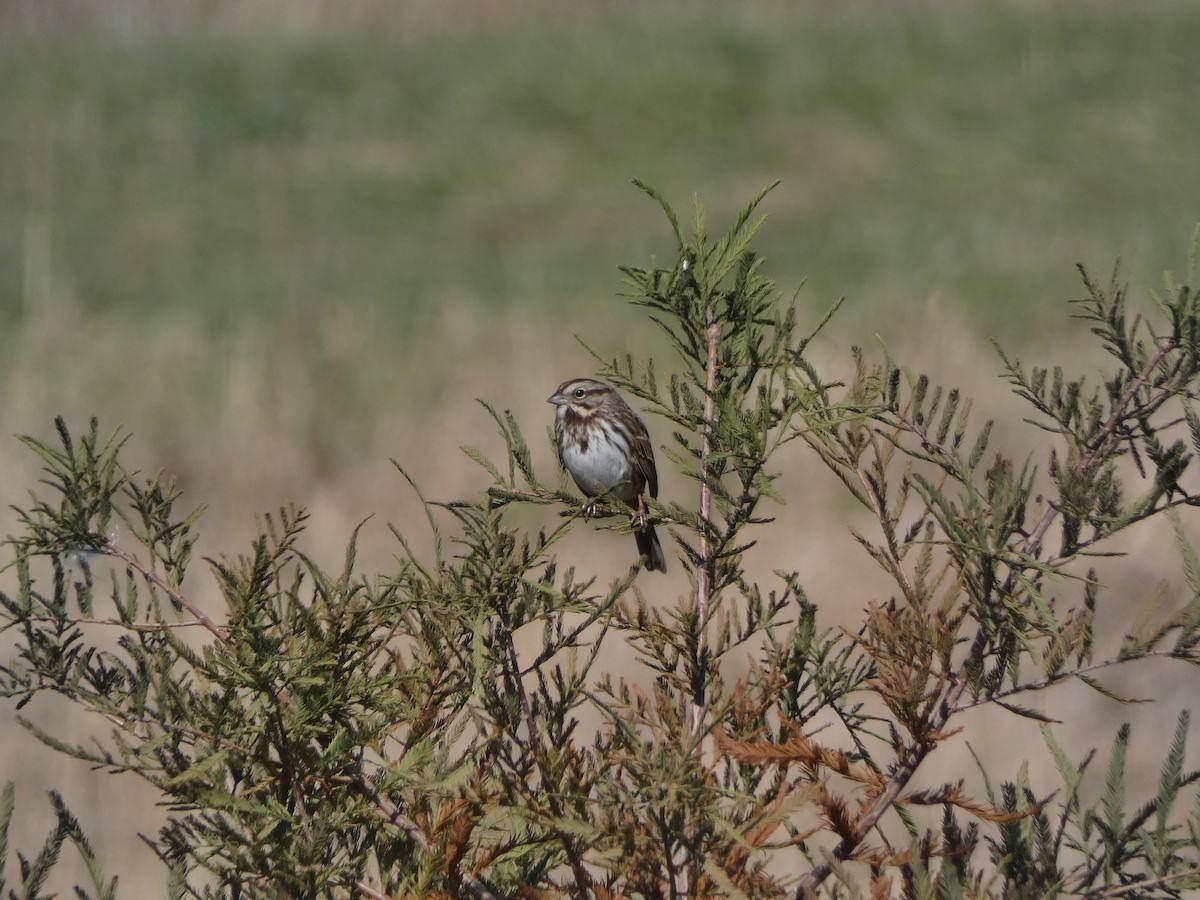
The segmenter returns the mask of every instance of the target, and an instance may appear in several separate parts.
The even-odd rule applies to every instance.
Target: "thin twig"
[[[858,479],[877,519],[884,532],[885,544],[880,549],[885,554],[891,566],[892,574],[898,581],[906,599],[911,603],[915,602],[916,596],[915,589],[897,554],[897,543],[895,537],[895,529],[891,514],[886,508],[885,484],[883,475],[884,463],[874,435],[869,439],[880,471],[879,492],[874,491],[865,472],[861,468],[855,467]],[[926,502],[926,512],[930,508]]]
[[[69,618],[60,616],[44,615],[29,615],[26,620],[32,622],[58,623],[65,621],[72,625],[98,625],[122,627],[135,631],[156,631],[164,629],[199,627],[203,627],[203,623],[197,621],[175,622],[128,622],[112,618],[103,619],[99,618]]]
[[[1109,659],[1078,668],[1043,679],[1023,683],[1008,689],[958,704],[951,709],[951,714],[955,714],[1023,693],[1030,693],[1042,690],[1080,676],[1107,669],[1128,662],[1121,659]],[[1138,659],[1167,658],[1181,658],[1194,659],[1194,657],[1175,650],[1157,650],[1143,652]]]
[[[610,505],[600,501],[581,502],[577,499],[556,491],[508,489],[498,490],[493,488],[488,490],[495,500],[521,500],[545,504],[570,502],[575,505],[558,513],[564,518],[586,518],[591,519],[615,517],[621,516],[627,518],[636,510],[631,507]],[[672,525],[693,526],[694,522],[663,515],[648,516],[648,521],[656,525]]]
[[[1168,353],[1176,347],[1175,340],[1167,339],[1158,349],[1156,353],[1131,383],[1125,393],[1114,407],[1095,438],[1075,464],[1074,469],[1076,476],[1085,473],[1093,464],[1101,450],[1113,436],[1124,419],[1128,408],[1136,395]],[[1059,512],[1055,505],[1049,505],[1038,524],[1030,534],[1023,547],[1025,554],[1031,556],[1037,552],[1045,535]]]
[[[374,900],[390,900],[389,896],[374,889],[361,880],[354,881],[354,886],[361,894]]]
[[[1102,898],[1119,897],[1142,892],[1155,887],[1186,879],[1200,877],[1200,866],[1185,871],[1147,879],[1099,891],[1089,891],[1086,895],[1090,898]]]
[[[1168,510],[1182,506],[1200,506],[1200,495],[1184,493],[1168,500],[1161,505],[1155,505],[1119,522],[1120,527],[1125,528]],[[1050,557],[1045,560],[1046,567],[1056,567],[1078,556],[1087,555],[1086,550],[1110,537],[1110,533],[1101,533],[1092,537],[1078,541],[1069,552]],[[1106,555],[1125,555],[1124,551],[1119,554],[1115,551]]]
[[[138,572],[146,580],[163,591],[176,603],[184,608],[196,619],[197,623],[203,626],[223,643],[228,644],[231,640],[226,632],[209,617],[187,599],[180,591],[169,584],[155,572],[144,565],[136,558],[110,541],[104,549],[106,554],[119,559]]]

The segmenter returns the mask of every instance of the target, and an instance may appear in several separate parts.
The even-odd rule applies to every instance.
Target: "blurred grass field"
[[[595,371],[576,334],[603,355],[662,353],[654,327],[621,300],[618,268],[672,252],[662,213],[629,183],[636,176],[660,188],[686,220],[694,193],[705,202],[714,234],[764,185],[783,179],[764,205],[767,269],[813,322],[841,295],[848,302],[813,351],[833,373],[849,371],[848,347],[883,340],[904,363],[935,370],[997,410],[1007,412],[990,336],[1030,362],[1081,342],[1065,301],[1079,295],[1076,261],[1105,281],[1117,256],[1135,287],[1156,287],[1163,269],[1183,270],[1191,228],[1200,218],[1198,4],[1181,0],[1148,3],[748,2],[461,3],[175,2],[112,0],[103,4],[17,1],[0,6],[0,432],[49,436],[57,413],[81,430],[90,415],[131,430],[130,463],[176,474],[192,503],[207,503],[202,553],[239,552],[258,513],[292,500],[313,509],[312,553],[335,564],[354,524],[376,514],[364,537],[367,565],[385,566],[394,547],[382,523],[420,521],[389,456],[404,463],[433,497],[448,497],[487,483],[458,446],[499,449],[477,397],[514,410],[549,472],[546,395],[565,377]],[[772,566],[798,568],[815,599],[843,605],[851,619],[883,584],[869,581],[849,592],[837,563],[855,548],[846,532],[821,523],[823,504],[848,511],[809,459],[783,478],[788,526],[766,549]],[[0,498],[20,504],[37,478],[34,460],[11,437],[0,440]],[[625,542],[582,534],[564,546],[618,572],[628,563]]]

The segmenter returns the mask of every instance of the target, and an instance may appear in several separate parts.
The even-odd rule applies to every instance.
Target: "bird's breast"
[[[589,429],[589,436],[586,443],[567,442],[562,449],[562,462],[581,490],[590,496],[600,495],[625,482],[628,486],[615,495],[624,502],[631,503],[636,500],[637,493],[636,486],[630,484],[631,472],[629,449],[603,429]]]

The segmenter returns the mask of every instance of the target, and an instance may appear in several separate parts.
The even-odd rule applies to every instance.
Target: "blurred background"
[[[561,380],[597,370],[577,336],[603,356],[654,354],[661,372],[673,367],[654,325],[623,299],[619,265],[670,264],[674,247],[663,213],[629,181],[636,176],[660,189],[686,222],[698,195],[717,235],[756,192],[778,178],[758,244],[781,291],[813,323],[841,296],[848,302],[811,350],[827,379],[849,375],[851,345],[925,370],[976,397],[976,415],[1006,417],[1000,441],[1017,452],[1040,443],[1006,393],[990,338],[1029,364],[1075,357],[1081,370],[1105,363],[1065,301],[1082,295],[1075,262],[1106,283],[1117,258],[1139,304],[1168,269],[1183,275],[1192,228],[1200,219],[1196,50],[1200,5],[1183,0],[1148,3],[742,2],[331,0],[0,0],[0,490],[6,534],[37,480],[37,461],[12,436],[52,437],[55,414],[82,432],[89,416],[132,432],[126,464],[175,474],[191,505],[206,504],[199,554],[237,554],[255,533],[255,515],[294,501],[313,513],[305,548],[320,562],[338,565],[353,526],[372,515],[361,540],[364,571],[386,571],[396,550],[389,521],[420,545],[427,531],[413,495],[388,460],[399,460],[432,498],[460,497],[487,486],[487,475],[457,449],[467,443],[498,457],[502,447],[477,397],[518,416],[546,476],[554,476],[546,398]],[[855,625],[864,606],[890,596],[848,531],[860,515],[813,456],[796,448],[784,461],[782,522],[756,551],[755,570],[795,569],[832,624]],[[165,877],[133,833],[154,831],[153,795],[42,751],[5,715],[0,731],[0,781],[17,778],[24,819],[39,840],[50,820],[39,790],[57,784],[132,896],[161,894]],[[1147,534],[1109,593],[1121,625],[1155,582],[1180,567],[1169,536]],[[1193,672],[1145,669],[1126,678],[1159,693],[1178,678],[1179,702],[1156,706],[1133,745],[1154,750],[1196,689]],[[579,527],[562,553],[607,580],[629,566],[634,542]],[[1089,693],[1059,692],[1093,745],[1132,713]],[[187,587],[218,613],[212,581],[198,562]],[[89,727],[33,705],[40,722],[68,734]],[[678,566],[658,587],[667,602],[688,586]],[[522,513],[533,527],[557,521],[545,510]],[[664,494],[687,488],[667,473]]]

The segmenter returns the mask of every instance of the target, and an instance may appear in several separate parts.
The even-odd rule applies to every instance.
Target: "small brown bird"
[[[548,401],[556,406],[555,435],[561,464],[590,499],[608,495],[636,509],[638,529],[635,533],[638,550],[649,570],[666,571],[666,560],[653,525],[646,518],[643,496],[648,492],[651,498],[657,497],[658,485],[652,445],[644,422],[611,386],[593,379],[575,378],[562,383]]]

